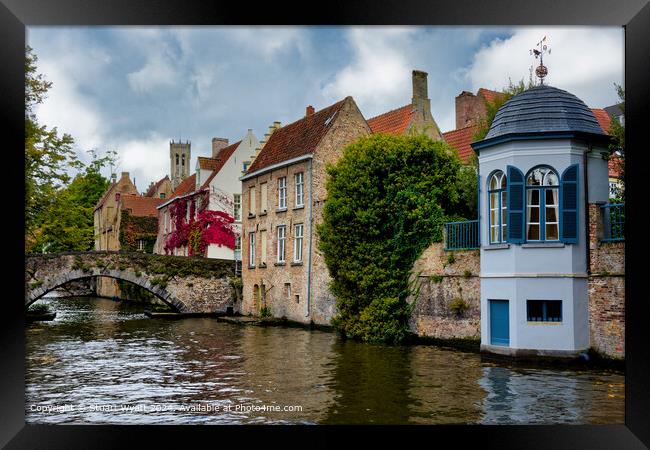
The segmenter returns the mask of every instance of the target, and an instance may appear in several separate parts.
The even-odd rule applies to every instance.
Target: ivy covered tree
[[[318,227],[319,245],[332,278],[331,290],[337,300],[338,315],[334,320],[335,325],[343,335],[368,342],[399,343],[407,337],[409,309],[406,299],[410,292],[408,279],[414,262],[431,242],[442,241],[442,225],[448,217],[456,214],[460,199],[457,185],[461,164],[455,152],[444,142],[434,141],[426,136],[391,136],[379,134],[362,138],[346,147],[336,165],[328,167],[327,200],[324,206],[323,221]]]

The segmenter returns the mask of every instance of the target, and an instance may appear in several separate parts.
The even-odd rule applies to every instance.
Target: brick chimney
[[[305,115],[306,117],[314,114],[315,111],[313,106],[311,105],[310,105],[306,107],[306,113]]]
[[[217,158],[221,150],[228,146],[229,140],[226,138],[213,137],[215,138],[212,138],[212,158]]]
[[[485,102],[482,96],[476,95],[467,91],[462,91],[455,99],[456,130],[462,128],[477,124],[486,114],[486,109]]]
[[[417,70],[412,70],[412,86],[413,92],[412,103],[413,107],[427,115],[431,115],[430,108],[430,100],[428,97],[428,91],[427,80],[428,74],[425,72]]]

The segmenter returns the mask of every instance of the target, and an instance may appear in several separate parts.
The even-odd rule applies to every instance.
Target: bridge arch
[[[27,289],[25,299],[25,307],[27,307],[50,292],[69,282],[90,278],[101,277],[112,278],[118,280],[126,281],[141,287],[154,295],[177,312],[182,312],[187,310],[187,306],[179,299],[158,284],[153,284],[147,275],[143,275],[137,276],[135,272],[127,270],[99,270],[95,269],[90,273],[79,270],[75,270],[59,273],[45,280],[42,285],[32,289]]]

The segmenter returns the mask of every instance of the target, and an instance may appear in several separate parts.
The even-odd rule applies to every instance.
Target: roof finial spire
[[[535,56],[535,59],[540,58],[540,64],[535,70],[536,75],[540,80],[540,84],[543,85],[544,78],[548,75],[548,71],[547,67],[543,65],[543,55],[546,53],[550,54],[551,50],[546,43],[547,38],[548,37],[544,36],[541,41],[536,44],[537,49],[531,49],[530,54]]]

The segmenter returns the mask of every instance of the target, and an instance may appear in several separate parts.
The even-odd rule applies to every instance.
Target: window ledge
[[[274,266],[284,266],[287,264],[284,262],[278,262],[274,263]]]
[[[253,265],[248,265],[248,269],[254,269],[257,267]]]
[[[276,212],[277,213],[286,212],[287,210],[286,206],[285,208],[280,208],[276,209],[275,213]]]
[[[296,206],[292,209],[295,210],[304,209],[304,205],[299,205],[301,206]]]
[[[267,266],[267,264],[265,263],[260,263],[259,268],[266,268]]]
[[[522,244],[523,249],[524,248],[561,248],[565,247],[565,244],[560,242],[551,242],[543,243],[545,242],[541,242],[539,243],[526,243]]]
[[[481,248],[484,250],[495,250],[506,249],[510,248],[510,244],[508,243],[504,243],[502,244],[491,244],[487,246],[482,246]]]
[[[289,265],[294,266],[301,266],[303,265],[302,261],[298,261],[300,262],[293,262]]]
[[[560,321],[559,322],[549,321],[526,321],[527,325],[561,325],[564,323]]]
[[[249,213],[247,217],[250,219],[256,217],[256,215],[252,213]]]
[[[261,212],[257,215],[261,216],[265,216],[267,215],[267,211],[262,211],[264,212]]]

